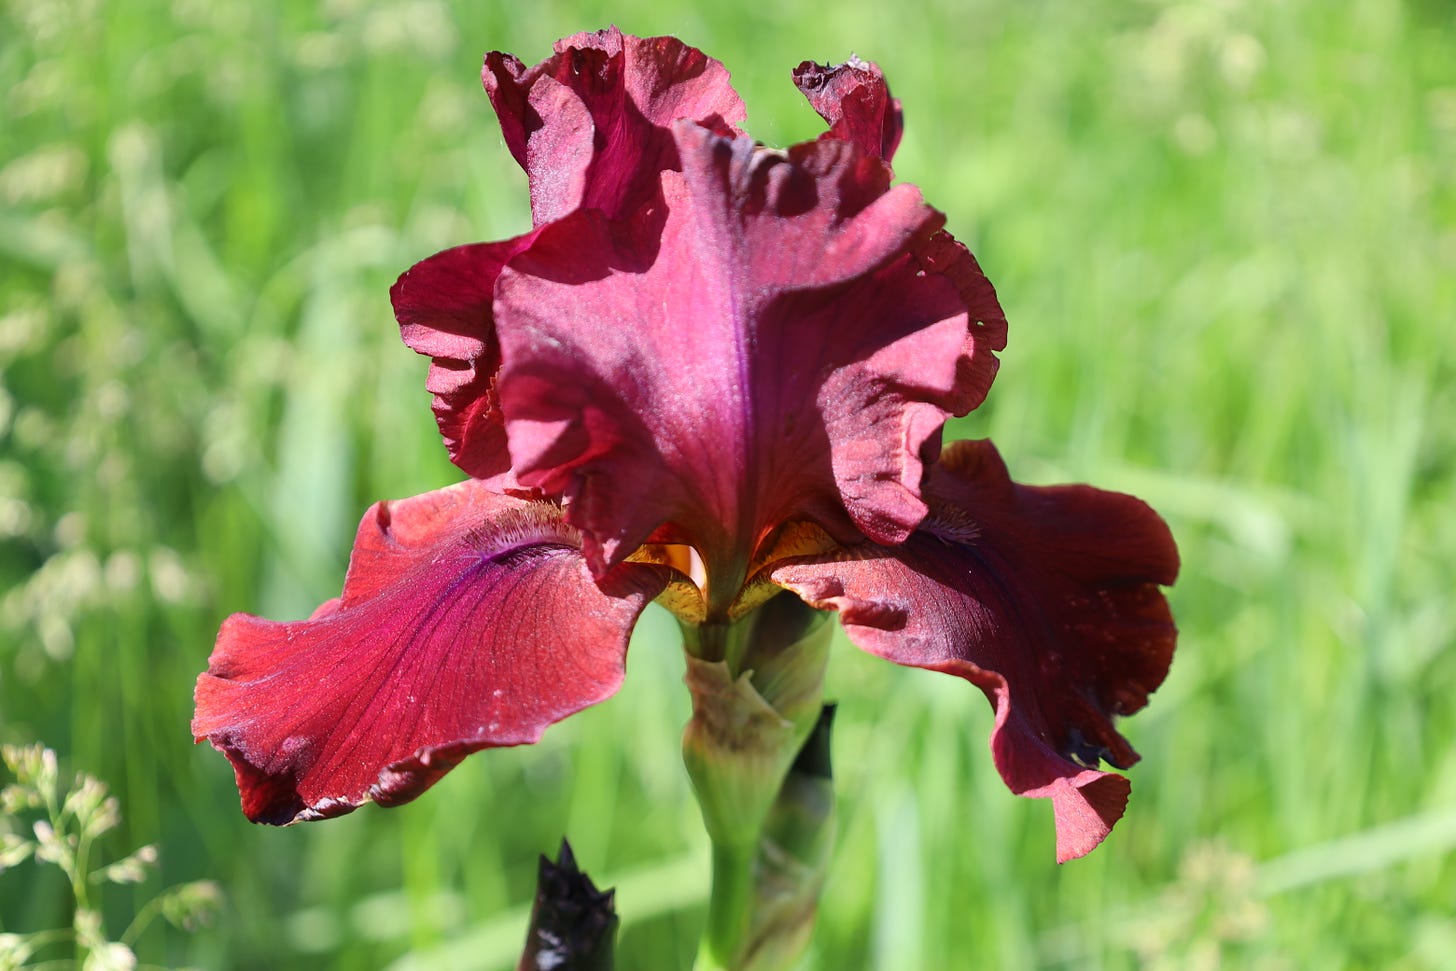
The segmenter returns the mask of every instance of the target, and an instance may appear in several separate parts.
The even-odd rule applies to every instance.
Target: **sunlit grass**
[[[688,705],[672,623],[654,613],[635,638],[623,694],[553,729],[540,746],[475,756],[414,805],[280,831],[244,822],[225,760],[188,738],[191,688],[222,618],[235,609],[296,618],[337,592],[356,519],[372,499],[412,495],[453,481],[422,390],[425,362],[399,345],[386,294],[396,273],[439,247],[511,235],[528,225],[524,181],[505,152],[475,72],[486,48],[538,60],[557,36],[614,22],[635,33],[674,32],[728,63],[759,137],[780,145],[821,129],[787,79],[799,59],[875,58],[904,102],[908,126],[896,173],[919,185],[985,265],[1011,318],[1011,342],[989,403],[952,431],[995,438],[1018,478],[1086,481],[1143,495],[1170,519],[1185,565],[1173,598],[1183,634],[1173,673],[1147,710],[1123,726],[1142,754],[1128,816],[1096,854],[1058,869],[1048,805],[1007,795],[988,758],[989,708],[967,685],[886,665],[841,643],[832,664],[842,837],[810,963],[813,968],[1130,967],[1447,967],[1456,947],[1456,606],[1456,402],[1451,337],[1456,301],[1456,22],[1443,4],[1376,0],[1331,9],[1307,2],[776,4],[688,8],[644,2],[436,3],[293,5],[13,0],[0,18],[0,741],[45,742],[115,787],[125,813],[114,850],[160,842],[162,885],[214,878],[230,899],[220,922],[194,937],[140,941],[143,961],[220,968],[510,967],[537,855],[568,835],[598,883],[621,882],[623,968],[685,967],[701,921],[706,845],[676,752]],[[64,924],[65,894],[16,870],[0,873],[0,931]],[[104,902],[121,915],[140,905],[122,892]]]

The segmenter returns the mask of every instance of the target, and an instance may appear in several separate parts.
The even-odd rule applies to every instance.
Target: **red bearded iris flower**
[[[874,64],[800,65],[793,79],[830,126],[817,140],[775,151],[740,132],[744,109],[721,64],[671,38],[636,39],[613,29],[559,41],[552,57],[529,69],[509,54],[488,54],[482,76],[510,150],[528,175],[534,228],[519,238],[447,249],[406,271],[391,293],[405,343],[433,359],[427,384],[451,459],[471,478],[433,493],[373,506],[360,525],[342,594],[304,621],[281,624],[241,613],[226,620],[197,691],[194,730],[232,760],[247,817],[275,824],[340,815],[369,800],[391,806],[414,798],[471,751],[536,741],[547,726],[614,693],[623,678],[628,635],[644,605],[658,598],[686,624],[729,623],[783,589],[839,615],[851,642],[893,662],[955,674],[982,689],[994,706],[993,761],[1013,792],[1053,800],[1060,860],[1088,853],[1123,813],[1130,784],[1098,763],[1126,769],[1138,757],[1112,720],[1141,708],[1169,667],[1176,633],[1161,589],[1177,575],[1177,551],[1166,525],[1139,499],[1082,486],[1017,485],[988,441],[940,446],[941,424],[980,405],[994,378],[1007,327],[990,282],[912,185],[891,185],[890,159],[901,135],[901,111]]]

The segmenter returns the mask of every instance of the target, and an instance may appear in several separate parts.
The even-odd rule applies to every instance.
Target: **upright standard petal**
[[[806,61],[793,71],[794,81],[816,111],[831,127],[822,137],[847,140],[855,143],[866,153],[890,162],[903,134],[903,116],[899,100],[892,97],[882,73],[876,64],[852,57],[847,63],[832,66]]]
[[[486,56],[481,78],[499,117],[506,144],[528,175],[534,224],[538,226],[581,208],[596,208],[612,220],[625,217],[654,196],[659,172],[679,168],[670,126],[677,119],[689,119],[722,134],[736,134],[746,112],[721,63],[671,37],[638,38],[612,29],[579,34],[556,43],[553,56],[529,69],[512,55],[494,51]]]
[[[513,56],[494,51],[486,57],[482,78],[499,117],[508,147],[529,176],[534,224],[540,226],[582,207],[596,208],[612,220],[628,216],[657,195],[660,172],[681,167],[669,125],[678,118],[688,118],[722,133],[734,133],[745,112],[722,64],[670,37],[639,39],[612,28],[559,41],[554,56],[529,69]],[[500,488],[514,487],[494,382],[501,362],[492,309],[495,282],[505,262],[532,245],[534,231],[505,241],[457,246],[423,260],[401,276],[390,292],[405,344],[433,360],[427,384],[438,423],[453,462],[463,470]]]
[[[680,122],[676,131],[683,172],[663,175],[664,210],[646,210],[631,224],[612,224],[594,212],[579,212],[542,230],[535,244],[501,272],[494,310],[504,358],[499,388],[514,466],[520,481],[568,498],[568,518],[584,531],[586,556],[598,572],[619,561],[664,521],[680,526],[705,558],[713,609],[722,609],[737,589],[750,554],[774,527],[796,516],[814,519],[842,538],[856,538],[858,530],[882,542],[899,542],[926,512],[918,494],[923,452],[938,445],[938,429],[948,414],[962,414],[981,401],[995,368],[985,362],[1004,341],[1004,319],[984,323],[968,317],[964,278],[978,276],[991,307],[995,296],[962,247],[959,259],[940,228],[944,219],[910,186],[889,187],[888,167],[844,141],[824,140],[777,152]]]
[[[997,767],[1012,792],[1053,799],[1059,862],[1082,856],[1101,842],[1125,808],[1130,786],[1124,777],[1096,769],[1100,759],[1127,769],[1139,756],[1113,726],[1113,717],[1138,711],[1165,678],[1177,633],[1160,586],[1172,583],[1178,570],[1177,548],[1164,522],[1136,498],[1082,486],[1033,487],[1014,484],[990,442],[961,442],[951,447],[927,483],[931,514],[905,545],[889,549],[870,544],[778,567],[773,578],[815,606],[838,610],[851,640],[864,649],[899,663],[956,674],[983,689],[997,712],[991,745]]]
[[[496,489],[514,486],[503,421],[494,384],[501,361],[492,308],[496,280],[507,261],[530,246],[534,232],[500,242],[470,244],[442,251],[418,263],[399,277],[389,292],[404,343],[417,352],[433,358],[427,381],[437,422],[452,461],[470,476],[489,481]]]
[[[391,806],[413,799],[473,750],[535,742],[547,726],[614,693],[622,680],[628,634],[641,608],[663,588],[663,572],[631,563],[610,574],[601,590],[582,562],[576,531],[562,522],[556,506],[503,497],[472,480],[440,491],[372,507],[361,522],[342,596],[325,604],[307,622],[279,623],[240,613],[224,622],[207,671],[198,678],[193,733],[226,754],[235,768],[245,814],[254,821],[278,824],[341,815],[368,800]]]

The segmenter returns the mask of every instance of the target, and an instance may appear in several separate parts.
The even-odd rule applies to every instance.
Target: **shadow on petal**
[[[471,480],[443,490],[372,507],[361,524],[341,599],[328,602],[309,620],[285,624],[239,613],[224,622],[207,671],[198,678],[193,734],[225,753],[234,765],[245,814],[254,821],[278,824],[341,815],[368,800],[392,806],[415,798],[469,753],[485,748],[536,742],[547,726],[616,692],[623,676],[627,640],[638,613],[666,582],[664,569],[627,564],[595,584],[581,557],[577,532],[562,521],[557,506],[499,496]]]
[[[529,178],[533,221],[537,227],[580,209],[597,209],[610,219],[627,218],[656,194],[659,173],[681,167],[670,128],[677,119],[688,119],[718,134],[735,135],[746,111],[721,63],[672,37],[638,38],[613,29],[578,34],[557,42],[554,55],[529,69],[514,56],[494,51],[487,55],[481,77],[499,118],[506,144]]]
[[[980,687],[997,711],[991,746],[997,767],[1012,792],[1054,800],[1060,862],[1083,855],[1104,838],[1125,807],[1129,786],[1123,777],[1097,769],[1100,761],[1127,769],[1139,756],[1113,726],[1114,717],[1138,711],[1167,674],[1177,633],[1160,586],[1172,583],[1178,571],[1177,548],[1164,522],[1134,497],[1079,486],[1036,487],[1014,484],[990,442],[959,442],[949,448],[925,486],[930,512],[922,526],[900,547],[865,544],[829,555],[789,562],[775,569],[773,579],[818,607],[837,610],[849,636],[859,647],[895,662],[954,674]]]
[[[848,62],[834,66],[822,65],[809,61],[802,62],[793,72],[794,81],[814,109],[830,126],[830,130],[820,137],[851,141],[867,154],[890,162],[903,134],[903,116],[899,100],[892,97],[879,66],[852,57]]]
[[[579,211],[543,229],[535,243],[500,274],[495,307],[503,358],[499,388],[514,469],[521,482],[567,498],[570,521],[582,529],[594,566],[611,565],[666,522],[685,531],[708,565],[710,612],[723,612],[737,594],[748,561],[772,530],[793,519],[811,519],[841,540],[901,541],[927,513],[919,494],[923,456],[937,452],[942,421],[978,405],[994,372],[997,331],[968,316],[966,281],[979,278],[978,309],[996,301],[967,252],[942,232],[943,218],[910,186],[890,186],[887,167],[846,141],[829,139],[776,152],[681,121],[674,129],[684,168],[661,176],[665,223],[649,232],[644,219],[613,223],[595,211]]]

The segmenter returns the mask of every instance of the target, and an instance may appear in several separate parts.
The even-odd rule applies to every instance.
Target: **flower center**
[[[657,602],[674,614],[682,623],[695,626],[710,622],[736,621],[783,590],[770,579],[773,567],[790,558],[822,554],[837,545],[821,527],[808,521],[793,521],[774,530],[761,542],[743,574],[745,578],[734,590],[719,592],[711,588],[714,577],[697,548],[685,543],[648,543],[628,557],[628,561],[666,565],[678,574],[657,598]],[[727,604],[726,608],[713,608],[714,602]]]

